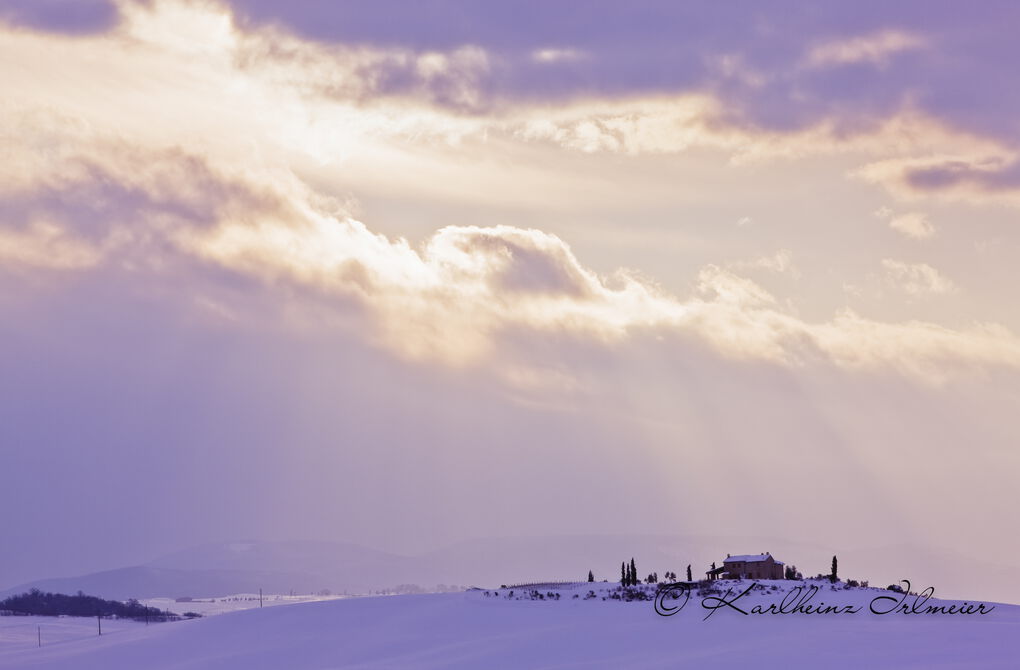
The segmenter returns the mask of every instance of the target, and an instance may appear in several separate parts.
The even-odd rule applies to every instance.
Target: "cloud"
[[[930,265],[923,263],[908,263],[887,258],[881,261],[888,281],[908,294],[914,296],[935,295],[952,293],[958,290],[955,284]]]
[[[919,212],[908,212],[901,214],[895,214],[890,208],[884,207],[874,213],[878,218],[886,220],[890,228],[909,238],[918,239],[927,239],[935,235],[935,228],[929,220],[926,214]]]
[[[106,62],[106,74],[81,73],[133,106],[143,94],[154,100],[170,96],[155,83],[162,79],[179,82],[179,95],[172,96],[184,125],[179,131],[207,145],[216,136],[233,139],[234,133],[225,127],[226,110],[236,103],[254,111],[240,120],[251,135],[263,138],[275,128],[274,143],[304,152],[319,162],[340,162],[360,148],[391,142],[406,146],[502,141],[547,142],[584,153],[669,154],[707,148],[728,152],[735,163],[846,153],[873,155],[904,154],[913,161],[919,153],[1003,152],[996,142],[956,130],[915,106],[898,104],[881,117],[850,124],[833,110],[779,130],[736,111],[723,90],[706,85],[683,90],[600,95],[590,93],[549,104],[538,95],[518,100],[498,94],[498,73],[512,65],[481,45],[461,45],[447,51],[312,42],[295,37],[275,24],[240,26],[225,4],[161,1],[148,4],[122,1],[119,22],[109,35],[89,38],[76,44],[42,35],[10,34],[7,61],[34,61],[31,67],[7,72],[10,82],[31,90],[36,103],[58,109],[67,96],[34,85],[47,70],[71,62],[85,52]],[[144,68],[153,73],[152,82],[140,81],[130,92],[112,90],[117,80],[129,80]],[[141,130],[142,118],[125,110],[120,121]]]
[[[949,376],[986,365],[1020,368],[1020,339],[1001,326],[987,323],[968,330],[954,330],[923,322],[881,323],[846,311],[827,321],[812,324],[794,315],[760,285],[714,265],[700,271],[695,292],[685,300],[671,296],[624,272],[603,280],[583,267],[560,239],[538,231],[513,228],[452,227],[440,230],[418,251],[369,233],[362,223],[319,220],[309,229],[252,230],[246,227],[230,227],[195,239],[196,252],[227,266],[265,277],[289,277],[328,293],[359,295],[377,318],[385,342],[396,351],[417,358],[439,358],[455,364],[483,364],[506,333],[523,329],[539,338],[567,334],[614,346],[642,333],[657,333],[670,338],[694,337],[727,358],[765,361],[793,368],[823,362],[843,368],[873,370],[894,369],[927,383],[941,383]],[[927,265],[886,260],[882,264],[894,284],[912,296],[955,292],[954,284]],[[516,278],[527,276],[527,284],[519,285]],[[356,251],[359,244],[376,251]],[[779,267],[788,267],[780,254]]]
[[[889,227],[909,237],[917,239],[925,239],[934,235],[935,230],[925,214],[913,212],[893,217],[889,221]]]
[[[927,46],[927,42],[922,36],[908,32],[895,30],[885,30],[872,34],[823,42],[813,47],[806,56],[806,65],[812,68],[821,68],[864,63],[879,66],[887,64],[892,56],[905,51],[916,50]]]
[[[550,64],[554,63],[573,62],[583,60],[586,56],[585,52],[579,50],[567,48],[542,48],[531,51],[531,59],[537,63]]]
[[[921,116],[903,114],[861,134],[846,134],[830,123],[792,132],[769,131],[730,122],[720,101],[709,94],[524,105],[482,113],[472,78],[492,67],[489,56],[473,47],[447,53],[324,46],[277,33],[275,28],[243,29],[219,6],[164,2],[122,5],[122,23],[109,35],[68,40],[5,28],[0,66],[10,97],[0,109],[6,158],[0,169],[6,256],[40,268],[48,254],[63,268],[108,264],[160,278],[197,264],[260,283],[271,293],[316,313],[356,311],[372,324],[371,341],[402,356],[457,365],[487,365],[512,333],[529,333],[531,342],[563,336],[612,348],[644,334],[700,342],[724,356],[790,367],[812,364],[904,370],[927,382],[950,370],[1020,365],[1019,340],[1005,329],[984,326],[954,331],[919,322],[888,324],[842,314],[813,323],[799,318],[755,282],[712,264],[701,270],[690,295],[676,295],[625,269],[600,274],[583,264],[563,238],[525,225],[446,225],[418,244],[378,234],[349,214],[342,200],[325,194],[321,184],[359,170],[370,159],[386,164],[388,188],[444,181],[400,166],[425,154],[463,162],[462,146],[484,147],[495,156],[507,144],[541,142],[584,153],[658,154],[696,147],[728,151],[737,157],[789,157],[828,152],[910,150],[969,140]],[[888,263],[885,270],[911,295],[948,292],[953,285],[928,266]],[[754,261],[754,268],[793,273],[790,253]],[[81,86],[50,86],[58,71]],[[469,111],[450,112],[447,103],[469,106]],[[896,342],[869,336],[882,331]]]
[[[0,263],[7,269],[13,267],[22,266],[60,270],[79,270],[95,266],[101,261],[101,251],[76,238],[57,226],[36,220],[24,230],[6,230],[0,227]]]
[[[905,199],[932,197],[947,201],[962,201],[978,204],[1002,204],[1013,206],[1020,204],[1020,166],[1012,152],[1001,151],[994,153],[977,153],[973,155],[934,155],[926,157],[890,159],[869,163],[854,173],[866,181],[883,185],[891,192]]]
[[[108,29],[116,23],[117,13],[113,3],[108,0],[79,0],[70,3],[59,0],[5,0],[0,10],[0,20],[31,28],[77,35],[100,31]]]
[[[435,233],[419,252],[403,241],[392,241],[370,232],[364,224],[354,220],[336,220],[308,209],[305,220],[259,226],[227,224],[215,230],[188,236],[181,244],[193,252],[223,265],[264,278],[290,280],[323,292],[357,298],[377,316],[381,335],[392,349],[416,358],[436,357],[452,363],[476,362],[490,352],[501,330],[523,327],[538,332],[564,330],[585,333],[600,339],[622,337],[630,327],[669,318],[680,308],[625,273],[614,275],[615,289],[580,264],[567,245],[556,237],[539,231],[508,227],[446,227]]]
[[[964,160],[951,160],[915,167],[907,172],[904,176],[909,185],[919,191],[944,191],[972,189],[989,193],[1020,190],[1020,166],[1014,162],[1005,162],[994,159],[980,162]]]
[[[588,153],[608,152],[632,155],[681,153],[705,148],[719,150],[729,154],[734,165],[832,155],[875,156],[899,155],[909,157],[886,160],[909,161],[938,151],[999,152],[1006,151],[993,142],[951,129],[913,109],[905,108],[885,118],[857,128],[847,129],[836,117],[819,119],[816,123],[792,129],[776,130],[754,125],[732,115],[721,99],[708,93],[616,99],[587,99],[556,107],[538,106],[511,108],[489,121],[488,131],[510,132],[517,139],[551,142],[561,147]],[[886,175],[873,171],[873,164],[867,164],[852,174],[877,182],[886,182]]]
[[[794,265],[792,252],[788,249],[781,249],[771,256],[760,257],[756,259],[747,261],[739,261],[728,264],[730,268],[738,270],[764,270],[779,274],[786,274],[793,279],[799,279],[801,274],[798,268]]]
[[[827,7],[823,10],[802,0],[787,3],[781,8],[748,1],[694,6],[664,2],[645,2],[640,12],[608,0],[594,2],[582,17],[569,5],[526,0],[501,8],[462,2],[424,1],[411,8],[391,0],[350,7],[301,2],[282,5],[261,0],[230,0],[247,28],[276,24],[325,44],[384,44],[400,48],[447,51],[469,43],[486,50],[496,65],[486,91],[495,101],[535,100],[558,104],[583,97],[613,98],[716,92],[726,109],[752,126],[790,130],[814,125],[833,116],[843,128],[861,128],[912,103],[924,115],[956,128],[993,136],[1008,144],[1016,138],[1014,121],[1020,97],[1000,87],[1017,52],[1010,26],[1017,16],[1016,8],[987,3],[963,15],[949,3],[929,4],[922,13],[912,6]],[[534,62],[532,55],[548,48],[584,51],[586,58],[561,68]]]

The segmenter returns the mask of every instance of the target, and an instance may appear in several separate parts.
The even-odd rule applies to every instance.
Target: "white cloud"
[[[531,58],[534,62],[550,64],[564,62],[575,62],[586,58],[587,54],[583,51],[570,48],[544,48],[531,51]]]
[[[908,237],[916,239],[924,239],[932,237],[935,232],[935,228],[930,222],[925,214],[916,212],[910,212],[890,218],[889,223],[890,228]]]
[[[986,323],[969,330],[955,330],[924,322],[882,323],[845,311],[829,321],[810,323],[796,316],[756,283],[713,265],[700,271],[694,294],[685,299],[669,296],[625,273],[604,280],[583,267],[560,239],[538,231],[513,228],[445,228],[418,250],[371,235],[361,223],[319,220],[309,229],[258,231],[245,226],[232,226],[195,239],[195,252],[257,276],[289,277],[315,286],[321,291],[360,296],[378,318],[384,340],[396,350],[413,357],[440,358],[457,364],[475,363],[487,357],[507,330],[589,337],[611,345],[644,331],[672,337],[694,336],[727,357],[796,366],[822,361],[844,368],[893,369],[934,384],[973,366],[993,365],[1020,368],[1020,339],[1001,326]],[[887,260],[882,263],[897,286],[913,295],[954,291],[953,284],[929,266]],[[374,254],[347,247],[352,240],[376,250]]]
[[[920,212],[909,212],[897,214],[890,208],[884,206],[875,212],[875,216],[881,219],[886,220],[890,228],[907,237],[915,239],[926,239],[932,237],[936,232],[927,215]]]
[[[819,43],[810,50],[805,58],[807,67],[820,68],[852,64],[865,63],[881,66],[887,64],[893,55],[906,51],[919,49],[926,46],[927,42],[923,37],[909,32],[894,30],[884,30],[873,34],[844,39],[838,39]]]
[[[764,270],[779,274],[785,274],[794,279],[799,279],[801,275],[799,269],[794,265],[792,252],[788,249],[782,249],[770,256],[765,256],[752,260],[730,263],[729,267],[739,270],[744,270],[748,269],[757,270]]]
[[[912,296],[934,295],[952,293],[958,290],[954,283],[931,266],[924,263],[908,263],[887,258],[882,260],[882,265],[886,273],[887,280],[892,284]]]
[[[101,261],[102,251],[77,238],[52,223],[34,222],[24,230],[6,230],[0,226],[0,265],[11,267],[23,266],[59,270],[79,270],[93,267]]]

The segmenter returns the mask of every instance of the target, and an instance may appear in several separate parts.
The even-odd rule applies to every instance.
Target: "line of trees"
[[[640,583],[641,580],[638,578],[636,566],[633,556],[629,565],[624,561],[621,565],[621,578],[620,583],[624,586],[634,586]]]
[[[0,610],[6,610],[17,614],[51,616],[61,615],[91,617],[99,616],[106,617],[113,616],[138,620],[159,621],[175,620],[181,618],[174,614],[165,612],[157,608],[145,606],[133,599],[123,602],[86,595],[80,591],[75,595],[43,592],[38,589],[33,589],[28,592],[8,597],[0,602]]]
[[[676,572],[668,571],[664,575],[665,581],[670,582],[675,582],[678,580],[678,576]],[[689,563],[686,569],[686,580],[689,582],[693,581],[692,576],[691,566]]]
[[[643,581],[638,578],[636,566],[634,558],[631,558],[629,564],[625,561],[621,563],[621,572],[620,583],[624,586],[635,586]],[[676,572],[670,571],[666,571],[663,576],[664,581],[669,582],[674,582],[678,580],[678,576]],[[647,584],[659,583],[659,576],[657,572],[652,572],[644,580]],[[692,576],[692,569],[689,563],[686,569],[686,578],[688,582],[693,581]],[[594,581],[593,575],[589,571],[589,581]]]

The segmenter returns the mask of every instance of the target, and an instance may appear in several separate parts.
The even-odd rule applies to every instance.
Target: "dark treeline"
[[[95,616],[127,618],[138,620],[160,621],[175,620],[180,617],[155,608],[144,606],[136,600],[124,602],[103,599],[98,597],[86,595],[80,591],[75,595],[42,592],[36,588],[26,593],[9,597],[0,602],[0,611],[9,611],[17,614],[51,616],[65,615],[95,617]]]

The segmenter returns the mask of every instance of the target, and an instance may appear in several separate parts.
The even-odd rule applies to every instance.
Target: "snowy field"
[[[37,649],[40,643],[47,646],[60,645],[75,641],[96,638],[99,632],[97,619],[92,618],[68,617],[0,616],[0,666],[7,667],[4,663],[7,655],[12,652],[24,649]],[[135,630],[139,627],[146,628],[144,623],[138,624],[129,620],[121,620],[103,619],[102,624],[102,636],[117,636],[127,631]]]
[[[69,626],[65,638],[37,649],[34,639],[6,639],[0,647],[0,668],[135,668],[168,669],[431,668],[865,668],[1016,668],[1020,652],[1020,607],[1000,604],[988,615],[867,614],[868,604],[876,595],[893,594],[875,589],[821,590],[812,603],[863,606],[860,614],[817,614],[743,615],[724,606],[708,618],[697,593],[674,617],[657,616],[651,601],[622,602],[611,597],[615,584],[582,584],[536,588],[544,599],[532,601],[529,588],[499,591],[351,598],[239,611],[201,619],[154,625],[122,623],[111,635],[78,637],[96,621],[83,619],[79,631],[74,620],[48,620]],[[778,602],[797,582],[764,582],[777,587],[737,601],[743,609]],[[8,617],[4,619],[25,625],[27,618]],[[741,589],[748,584],[726,584]],[[954,601],[928,601],[943,605]]]
[[[152,598],[139,600],[144,605],[177,614],[183,614],[189,612],[194,612],[204,616],[217,615],[240,610],[260,608],[260,596],[256,593],[248,593],[208,598],[196,598],[188,601],[178,602],[173,598]],[[262,596],[261,606],[266,607],[332,600],[350,596],[285,595],[266,595]]]

